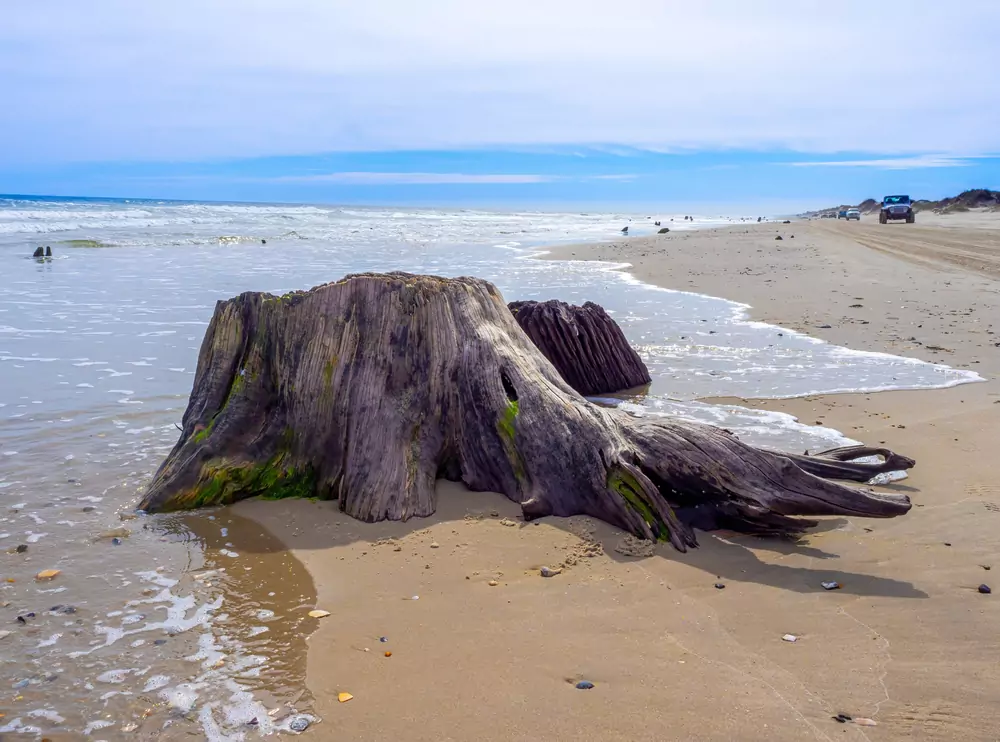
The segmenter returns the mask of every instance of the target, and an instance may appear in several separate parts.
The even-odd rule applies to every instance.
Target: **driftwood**
[[[148,512],[227,503],[255,495],[335,498],[344,512],[364,521],[428,516],[435,511],[435,479],[461,481],[472,490],[500,492],[521,505],[525,518],[588,514],[645,538],[669,540],[681,552],[697,544],[691,519],[677,517],[696,510],[707,523],[757,533],[797,533],[815,523],[792,515],[898,516],[910,510],[907,496],[879,494],[836,484],[809,473],[860,478],[914,464],[888,452],[882,464],[851,463],[854,454],[838,453],[827,458],[792,457],[753,448],[722,429],[673,420],[642,418],[591,404],[572,389],[520,328],[494,285],[472,278],[449,279],[394,273],[356,275],[307,291],[279,297],[251,292],[218,304],[203,342],[193,389],[178,442],[156,474],[140,506]]]
[[[507,305],[521,328],[571,387],[584,396],[611,393],[648,384],[651,380],[647,368],[637,353],[629,344],[622,331],[601,306],[588,301],[581,307],[554,300],[544,302],[528,301],[513,302]]]

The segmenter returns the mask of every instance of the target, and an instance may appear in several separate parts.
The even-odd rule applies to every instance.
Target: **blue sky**
[[[510,205],[711,205],[781,210],[855,200],[891,191],[936,198],[970,187],[1000,187],[1000,90],[994,78],[1000,57],[1000,2],[968,0],[958,14],[936,0],[912,0],[904,6],[783,0],[676,2],[665,0],[507,0],[503,3],[391,0],[178,0],[142,3],[119,0],[25,2],[12,0],[0,26],[0,74],[4,80],[0,122],[0,192],[263,201]]]

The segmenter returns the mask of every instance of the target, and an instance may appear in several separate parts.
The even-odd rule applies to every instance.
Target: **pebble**
[[[714,587],[720,590],[725,588],[725,584],[721,583],[715,583]]]
[[[439,548],[439,544],[437,542],[433,542],[430,544],[430,548],[435,549]]]
[[[852,718],[850,715],[839,713],[833,717],[837,722],[841,723],[845,723],[852,720]]]
[[[546,578],[555,576],[561,573],[563,569],[553,569],[546,566],[542,566],[540,570],[541,576]]]
[[[26,679],[15,682],[12,687],[15,689],[21,689],[26,687],[30,684],[30,680]]]
[[[323,618],[329,616],[330,612],[324,610],[317,609],[309,611],[308,616],[314,618]]]
[[[353,699],[353,695],[347,692],[339,692],[338,695],[338,701],[341,703],[345,703]]]
[[[513,527],[517,526],[517,522],[507,518],[504,518],[499,521],[501,525],[508,527]]]
[[[55,569],[49,569],[47,570],[43,570],[36,575],[35,579],[41,581],[47,581],[51,580],[55,578],[60,574],[61,574],[61,570]]]
[[[379,638],[379,641],[382,643],[387,643],[388,641],[387,637],[383,636]]]
[[[991,587],[985,584],[978,585],[978,592],[982,594],[991,594]]]
[[[496,580],[490,580],[488,583],[489,586],[498,586],[499,584],[500,583]]]
[[[166,644],[168,640],[160,638],[162,639],[157,639],[153,641],[154,645],[160,646]]]
[[[21,544],[16,547],[14,551],[17,553],[24,553],[28,550],[28,546],[24,544]]]
[[[296,716],[289,723],[289,730],[296,732],[303,732],[307,730],[310,725],[310,720],[304,716]]]
[[[11,634],[11,632],[6,630],[2,630],[4,631],[0,631],[0,640],[2,640]]]
[[[853,723],[857,725],[864,726],[868,726],[872,727],[877,726],[877,722],[869,718],[859,717],[853,719]]]
[[[592,689],[595,687],[593,683],[585,680],[580,680],[582,681],[577,682],[575,686],[577,689],[581,689],[585,690],[588,689]]]
[[[112,538],[111,542],[114,546],[118,546],[124,543],[122,539],[118,537],[113,537],[115,538]]]
[[[829,581],[827,582],[822,582],[821,585],[825,590],[834,590],[839,589],[843,586],[839,582],[833,581]]]
[[[782,635],[782,640],[788,642],[793,643],[797,641],[798,637],[794,635],[788,634]]]

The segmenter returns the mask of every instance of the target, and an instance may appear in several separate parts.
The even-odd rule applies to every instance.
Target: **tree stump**
[[[582,395],[593,395],[611,393],[649,384],[651,380],[647,368],[637,353],[629,344],[622,331],[601,306],[588,301],[581,307],[554,300],[544,302],[528,301],[511,302],[507,305],[521,328],[571,387]]]
[[[826,481],[819,476],[865,480],[882,471],[912,467],[913,461],[886,452],[883,464],[858,464],[850,451],[822,457],[787,456],[750,447],[722,429],[667,419],[638,418],[591,404],[569,386],[518,325],[497,289],[485,280],[392,274],[354,274],[311,290],[280,296],[252,292],[218,303],[201,348],[195,380],[178,442],[157,472],[140,505],[147,512],[231,503],[250,496],[309,496],[337,500],[341,510],[362,521],[401,520],[434,513],[436,479],[458,480],[474,491],[497,491],[520,504],[525,518],[589,514],[644,538],[666,540],[682,551],[697,544],[692,526],[677,515],[697,511],[695,522],[756,533],[796,534],[815,523],[789,515],[843,515],[892,517],[910,510],[906,496],[878,494]]]

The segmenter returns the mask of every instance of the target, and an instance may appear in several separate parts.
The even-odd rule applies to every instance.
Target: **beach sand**
[[[892,488],[911,495],[916,507],[905,517],[889,520],[829,518],[797,544],[721,534],[700,534],[701,548],[682,555],[661,543],[649,557],[634,557],[620,531],[585,517],[522,523],[515,505],[499,495],[471,492],[442,481],[437,516],[405,523],[362,524],[341,515],[333,502],[242,502],[235,511],[264,525],[302,561],[316,583],[317,607],[332,612],[309,639],[307,681],[322,718],[316,738],[350,740],[997,740],[1000,734],[1000,597],[977,593],[979,583],[1000,584],[1000,383],[1000,219],[958,216],[923,218],[915,225],[818,221],[755,225],[560,248],[549,257],[629,262],[636,277],[659,286],[705,293],[747,303],[753,318],[781,324],[848,347],[906,355],[977,371],[988,381],[944,390],[825,396],[791,400],[724,400],[786,412],[907,454],[919,462],[910,477]],[[837,723],[837,713],[874,719],[877,727]],[[551,579],[539,576],[540,566],[568,567]],[[824,592],[820,582],[841,581],[843,589]],[[590,691],[573,687],[581,678],[595,683]],[[337,703],[337,692],[354,694],[349,703]]]

